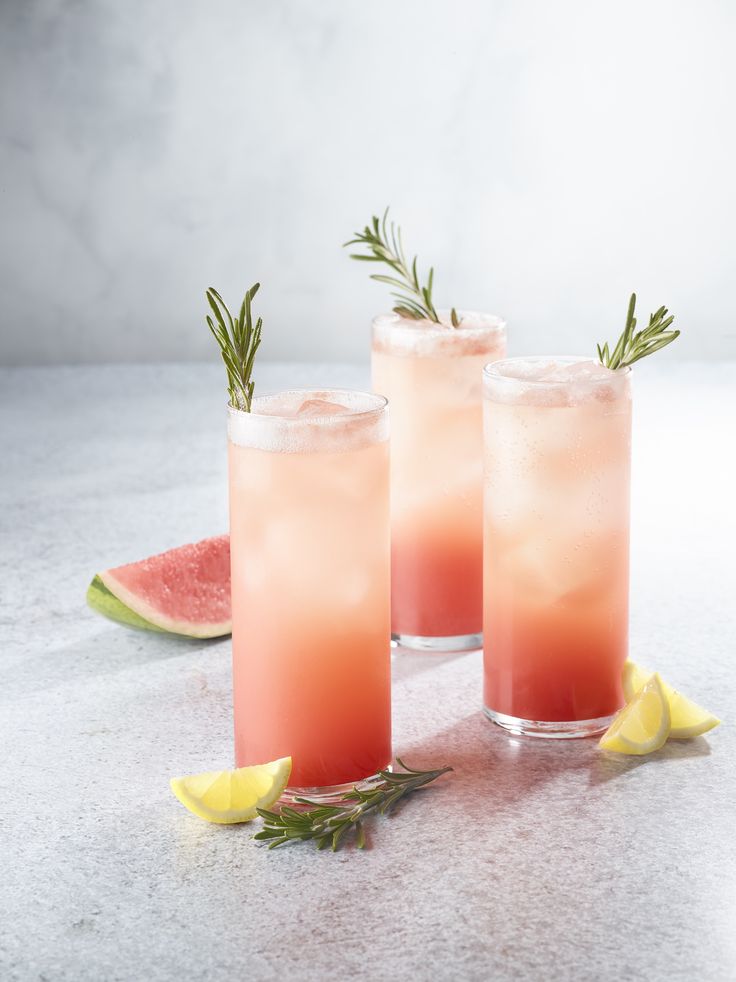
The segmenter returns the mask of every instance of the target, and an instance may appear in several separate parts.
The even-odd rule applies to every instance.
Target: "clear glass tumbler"
[[[484,614],[485,712],[491,719],[515,733],[553,737],[580,737],[603,731],[622,704],[621,671],[627,656],[628,634],[630,452],[631,416],[630,368],[613,372],[588,359],[563,357],[513,358],[486,366],[484,373],[485,489]]]
[[[482,637],[482,367],[488,360],[505,355],[506,329],[500,317],[462,310],[460,327],[452,328],[447,311],[441,313],[443,323],[409,320],[395,314],[381,315],[373,321],[372,365],[374,390],[388,397],[391,406],[392,626],[393,640],[406,647],[439,651],[464,650],[480,646]]]
[[[328,798],[343,787],[373,776],[391,761],[390,643],[389,421],[386,400],[378,395],[340,390],[297,390],[254,399],[251,413],[228,409],[233,630],[233,676],[236,762],[239,767],[290,755],[294,762],[289,786],[314,797]]]

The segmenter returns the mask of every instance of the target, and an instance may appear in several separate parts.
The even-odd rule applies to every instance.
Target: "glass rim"
[[[555,386],[610,384],[613,378],[623,379],[629,376],[632,371],[632,366],[626,366],[616,369],[608,369],[610,376],[601,378],[575,379],[536,379],[504,374],[500,370],[503,365],[536,362],[553,362],[567,364],[574,364],[589,361],[596,363],[594,357],[579,355],[530,355],[499,359],[488,363],[483,368],[483,378],[495,382],[507,383],[524,386],[551,387]]]
[[[465,327],[460,326],[456,329],[450,322],[451,308],[437,308],[438,315],[448,321],[437,323],[428,319],[420,320],[406,317],[393,310],[383,312],[374,316],[371,323],[374,328],[378,327],[406,329],[419,329],[423,332],[434,332],[443,334],[460,330],[469,332],[500,333],[507,331],[507,321],[499,315],[476,310],[455,308],[461,319],[465,316],[469,319],[476,318],[477,320]]]
[[[272,413],[242,410],[235,407],[228,400],[227,407],[228,414],[237,418],[271,420],[286,423],[302,424],[303,422],[338,424],[340,420],[365,418],[382,413],[388,408],[388,399],[382,395],[360,389],[304,387],[269,391],[253,397],[252,407],[260,400],[291,396],[303,396],[305,400],[310,397],[317,398],[321,396],[336,396],[363,397],[374,404],[366,408],[353,410],[345,406],[347,413],[302,416],[279,413]]]

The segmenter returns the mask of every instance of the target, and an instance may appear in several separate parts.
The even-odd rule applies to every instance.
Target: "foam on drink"
[[[373,443],[388,440],[388,417],[384,410],[386,400],[379,395],[341,390],[292,390],[253,398],[251,413],[229,409],[228,434],[231,443],[281,453],[341,452],[360,449]]]
[[[628,391],[629,368],[613,371],[591,359],[567,357],[536,357],[506,359],[487,365],[484,372],[484,385],[486,396],[495,402],[523,405],[555,407],[570,407],[592,402],[613,402]]]
[[[505,349],[506,322],[496,316],[468,310],[458,311],[460,322],[458,327],[452,326],[449,310],[439,310],[440,324],[427,320],[416,320],[403,317],[395,313],[380,315],[373,320],[373,352],[414,357],[460,357],[478,355],[490,355],[494,350]]]

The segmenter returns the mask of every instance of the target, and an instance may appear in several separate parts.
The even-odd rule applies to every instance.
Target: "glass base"
[[[483,644],[483,637],[482,633],[454,636],[444,636],[428,637],[394,633],[391,637],[392,642],[395,646],[418,650],[438,653],[447,652],[467,651],[482,648]]]
[[[327,805],[337,803],[343,795],[357,787],[361,791],[369,790],[382,781],[381,775],[377,773],[363,779],[339,785],[301,788],[287,787],[279,799],[279,803],[299,806],[298,798],[305,798],[322,805]],[[392,770],[389,764],[384,770]]]
[[[502,714],[484,706],[484,713],[493,722],[513,734],[538,738],[569,739],[590,737],[602,734],[609,727],[614,715],[593,719],[570,721],[535,721]]]

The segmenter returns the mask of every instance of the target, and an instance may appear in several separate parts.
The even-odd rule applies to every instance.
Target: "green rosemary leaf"
[[[397,277],[389,277],[371,273],[371,279],[396,287],[400,292],[392,294],[399,302],[392,309],[402,316],[417,320],[428,320],[441,323],[432,299],[434,268],[430,266],[426,286],[421,285],[417,267],[418,257],[414,256],[410,264],[406,260],[400,227],[393,222],[388,223],[389,208],[386,208],[381,219],[374,215],[370,224],[365,226],[362,232],[355,232],[353,238],[344,243],[344,247],[362,245],[367,250],[363,253],[349,253],[350,258],[365,262],[382,262],[393,270]],[[456,328],[461,324],[456,310],[452,307],[451,318],[452,326]]]
[[[269,840],[281,836],[281,830],[274,828],[264,828],[254,835],[253,838],[260,840]]]
[[[425,319],[425,313],[417,308],[411,308],[402,305],[398,305],[392,308],[394,312],[405,318],[419,320]]]
[[[206,290],[206,298],[215,318],[206,315],[207,325],[218,344],[227,374],[230,403],[236,409],[250,412],[255,384],[252,377],[255,356],[261,341],[262,318],[253,325],[251,303],[261,284],[255,283],[245,294],[238,316],[234,317],[218,292],[213,287]]]
[[[273,811],[259,808],[256,809],[258,815],[265,820],[270,821],[274,820],[279,818],[279,814]]]
[[[650,316],[648,327],[636,333],[637,320],[635,316],[636,294],[632,293],[629,303],[624,330],[611,352],[607,341],[603,346],[597,345],[598,358],[602,364],[613,370],[629,366],[661,349],[675,340],[680,334],[679,330],[668,330],[674,320],[674,315],[668,315],[668,309],[663,306]]]
[[[288,806],[284,806],[281,811],[281,816],[287,816],[298,821],[301,820],[303,814],[292,808]]]
[[[370,278],[373,280],[388,284],[399,289],[403,289],[403,285],[401,281],[395,278],[381,274],[371,274]]]
[[[323,805],[306,798],[295,798],[294,803],[302,807],[283,806],[279,812],[257,809],[264,822],[263,828],[253,836],[256,840],[269,842],[268,849],[292,842],[315,840],[318,849],[330,848],[336,852],[349,832],[354,832],[356,847],[364,848],[366,841],[363,819],[372,812],[384,815],[401,797],[425,786],[453,769],[447,766],[429,771],[412,770],[397,758],[397,763],[403,770],[387,770],[379,772],[378,781],[366,789],[354,788],[342,795],[335,805]]]
[[[206,292],[206,298],[225,336],[227,336],[227,328],[219,306],[214,297],[220,297],[214,290],[211,289]]]
[[[627,364],[631,365],[642,358],[650,355],[671,343],[680,335],[680,330],[668,334],[642,348],[628,360]]]
[[[227,315],[231,336],[233,332],[234,322],[227,306],[222,298],[214,288],[210,288],[208,292],[209,296],[210,304],[216,312],[216,314],[226,332],[228,332],[220,311],[224,310],[226,317]]]

